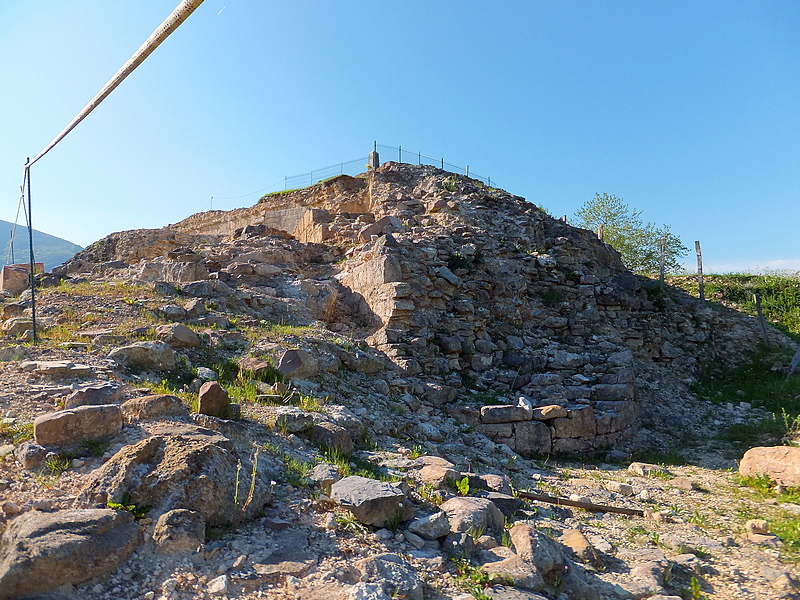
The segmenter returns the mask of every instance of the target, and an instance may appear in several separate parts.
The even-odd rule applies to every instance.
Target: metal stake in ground
[[[32,209],[31,192],[30,169],[30,158],[28,157],[25,168],[24,180],[27,187],[28,219],[29,249],[29,255],[30,265],[29,276],[31,296],[31,306],[33,341],[35,345],[38,341],[37,327],[36,320],[35,287],[35,262],[32,230]]]

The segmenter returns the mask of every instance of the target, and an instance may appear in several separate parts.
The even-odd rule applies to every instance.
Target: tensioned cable
[[[44,156],[85,118],[132,72],[176,29],[181,25],[204,0],[183,0],[179,6],[172,12],[124,65],[118,71],[54,140],[31,161],[27,164],[28,168]]]
[[[24,197],[27,188],[29,249],[30,261],[30,283],[33,342],[37,343],[36,311],[35,300],[35,265],[33,239],[30,178],[31,166],[48,153],[84,119],[110,94],[117,88],[128,75],[132,72],[174,31],[185,21],[204,0],[183,0],[132,56],[114,75],[66,127],[32,161],[28,159],[25,164],[22,188]]]
[[[12,264],[15,262],[14,255],[14,244],[18,222],[20,209],[22,209],[25,213],[26,221],[27,223],[27,211],[24,204],[24,188],[21,188],[21,194],[12,230],[9,245],[9,250],[6,261],[7,264]]]

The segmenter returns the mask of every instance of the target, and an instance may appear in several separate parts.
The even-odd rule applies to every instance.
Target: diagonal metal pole
[[[183,0],[132,56],[114,75],[78,114],[33,160],[28,159],[25,165],[23,186],[27,182],[28,217],[30,252],[30,281],[32,297],[33,342],[37,341],[35,302],[35,264],[32,234],[30,178],[30,168],[51,150],[63,139],[109,95],[118,87],[127,76],[131,73],[173,32],[201,5],[204,0]]]
[[[29,255],[30,265],[29,276],[31,296],[31,307],[33,342],[35,345],[38,341],[36,318],[35,289],[35,262],[33,240],[33,236],[31,202],[30,158],[28,158],[25,168],[25,182],[27,186],[28,218]]]
[[[183,0],[123,66],[115,74],[94,97],[53,141],[32,160],[28,166],[32,166],[55,146],[85,118],[132,72],[173,32],[181,25],[204,0]]]

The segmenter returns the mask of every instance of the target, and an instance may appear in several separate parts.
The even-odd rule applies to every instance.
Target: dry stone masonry
[[[40,283],[50,286],[62,278],[74,285],[44,289],[37,299],[39,326],[57,327],[48,343],[33,347],[28,293],[0,302],[6,346],[0,349],[0,599],[44,595],[91,600],[208,598],[336,600],[465,600],[477,596],[499,600],[616,600],[716,596],[770,600],[797,597],[797,569],[780,562],[785,547],[769,518],[800,507],[789,502],[762,503],[754,494],[732,498],[733,474],[720,468],[668,467],[633,461],[630,453],[695,430],[757,420],[765,414],[744,404],[714,405],[713,420],[688,387],[711,362],[735,365],[746,357],[761,335],[753,320],[626,272],[613,248],[508,193],[432,167],[387,163],[357,177],[340,176],[302,190],[268,195],[252,208],[202,213],[162,229],[117,232],[89,247]],[[753,449],[741,460],[741,474],[772,479],[782,489],[797,484],[797,448]],[[788,339],[770,329],[772,347],[789,347]],[[581,464],[591,454],[615,464]],[[185,386],[163,389],[180,374]],[[550,455],[576,457],[567,467]]]
[[[585,453],[612,447],[637,433],[642,405],[655,397],[647,373],[670,378],[685,389],[703,363],[714,359],[735,364],[757,343],[759,334],[753,321],[713,309],[675,289],[662,290],[655,281],[628,273],[614,250],[591,233],[556,220],[523,199],[474,180],[429,167],[389,162],[358,177],[343,175],[302,190],[267,195],[252,208],[201,213],[164,229],[116,233],[87,248],[61,269],[63,276],[89,271],[111,278],[167,282],[184,294],[244,308],[253,318],[295,323],[322,322],[332,331],[364,340],[388,359],[400,377],[419,382],[426,400],[521,455]],[[195,302],[163,308],[175,322],[188,319],[219,328],[200,335],[180,324],[160,327],[158,335],[173,348],[202,343],[232,347],[247,343],[219,316],[194,314],[204,306]],[[173,357],[167,344],[141,342],[112,352],[111,358],[122,364],[170,365]],[[309,349],[298,348],[281,358],[280,370],[293,378],[306,378],[324,367]],[[475,412],[457,401],[474,390],[493,404]],[[776,346],[789,342],[772,330]],[[342,358],[321,357],[328,367]]]

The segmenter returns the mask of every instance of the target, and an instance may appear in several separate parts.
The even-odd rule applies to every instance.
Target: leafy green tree
[[[603,239],[620,253],[623,262],[630,271],[641,274],[657,274],[660,268],[660,249],[663,238],[665,245],[665,271],[672,273],[680,273],[683,269],[678,259],[690,252],[677,236],[672,234],[668,225],[664,225],[660,228],[653,222],[645,223],[641,217],[642,212],[630,208],[621,198],[605,193],[601,194],[597,193],[594,198],[586,202],[576,213],[576,224],[581,227],[595,231],[603,224]]]

